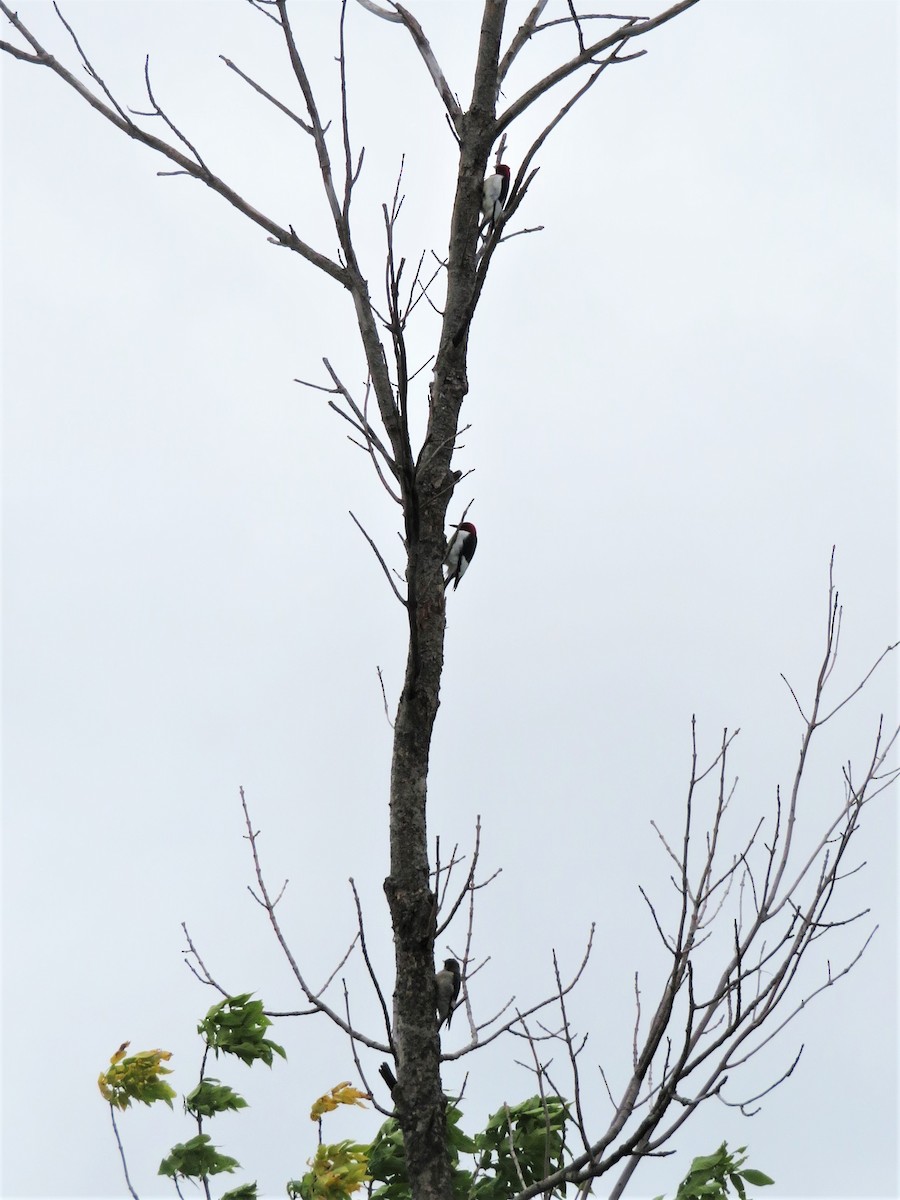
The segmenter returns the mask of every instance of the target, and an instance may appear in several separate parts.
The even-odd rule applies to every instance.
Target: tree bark
[[[467,391],[466,355],[476,278],[476,259],[482,183],[494,136],[499,54],[506,0],[486,0],[472,101],[462,120],[459,166],[449,245],[447,296],[440,342],[430,394],[427,433],[404,498],[407,551],[409,642],[405,679],[395,721],[390,800],[390,874],[384,884],[393,923],[396,971],[393,1037],[399,1083],[394,1095],[402,1131],[413,1200],[452,1200],[452,1183],[448,1159],[434,988],[434,939],[437,897],[430,887],[426,802],[431,740],[438,707],[445,634],[445,597],[442,576],[447,511],[454,487],[450,469],[462,403]]]

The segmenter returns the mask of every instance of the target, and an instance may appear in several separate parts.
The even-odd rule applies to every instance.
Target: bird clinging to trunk
[[[454,591],[468,567],[475,552],[477,544],[476,526],[470,522],[464,522],[455,527],[456,531],[450,539],[444,562],[447,572],[444,582],[444,589],[453,581]]]
[[[482,211],[488,230],[492,230],[503,209],[509,188],[510,178],[510,169],[508,165],[502,163],[497,165],[495,172],[485,178],[483,185],[482,200]]]
[[[454,958],[448,958],[444,963],[443,969],[436,973],[436,1004],[438,1020],[438,1030],[445,1023],[449,1028],[461,985],[460,963]]]

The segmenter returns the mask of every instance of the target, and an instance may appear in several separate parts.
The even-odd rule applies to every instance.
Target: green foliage
[[[461,1127],[462,1112],[448,1101],[445,1108],[447,1146],[455,1200],[506,1200],[564,1167],[570,1106],[561,1096],[534,1097],[517,1105],[503,1107],[490,1117],[484,1130],[470,1137]],[[290,1200],[347,1200],[369,1183],[371,1200],[412,1200],[407,1176],[402,1132],[395,1117],[384,1121],[370,1146],[348,1141],[319,1145],[302,1178],[286,1184]],[[283,1048],[264,1036],[272,1022],[264,1015],[262,1003],[247,993],[228,997],[211,1008],[197,1029],[209,1048],[239,1057],[247,1066],[261,1060],[271,1067],[274,1053],[286,1058]],[[149,1105],[161,1099],[171,1106],[175,1092],[160,1076],[171,1073],[162,1063],[171,1057],[168,1051],[152,1050],[126,1058],[127,1042],[110,1059],[110,1069],[99,1077],[100,1092],[114,1108],[127,1109],[134,1099]],[[731,1154],[725,1141],[714,1154],[695,1158],[674,1200],[729,1200],[732,1188],[738,1200],[748,1200],[746,1188],[771,1185],[773,1181],[760,1171],[745,1167],[745,1146]],[[206,1133],[202,1132],[173,1148],[158,1168],[161,1176],[203,1179],[239,1168],[237,1160],[219,1152]],[[185,1108],[199,1123],[217,1113],[245,1108],[248,1103],[229,1086],[204,1076],[185,1100]],[[344,1081],[316,1100],[309,1113],[320,1124],[325,1114],[342,1106],[362,1106],[370,1097]],[[257,1200],[256,1182],[242,1185],[224,1194],[220,1200]],[[564,1183],[553,1192],[564,1195]]]
[[[725,1200],[729,1195],[728,1183],[732,1185],[740,1200],[747,1200],[745,1182],[757,1187],[771,1185],[775,1182],[762,1172],[751,1168],[741,1169],[746,1159],[746,1147],[739,1147],[735,1154],[728,1153],[727,1143],[723,1142],[715,1154],[694,1158],[688,1173],[678,1188],[675,1200]],[[665,1200],[662,1196],[655,1200]]]
[[[407,1178],[402,1132],[396,1119],[390,1117],[380,1128],[368,1151],[369,1173],[372,1179],[381,1185],[372,1192],[372,1200],[410,1200],[410,1190]],[[469,1137],[460,1129],[461,1111],[448,1103],[446,1110],[447,1144],[454,1184],[454,1194],[460,1197],[469,1196],[472,1172],[460,1168],[459,1162],[460,1154],[475,1154],[478,1148],[475,1140]]]
[[[484,1131],[470,1138],[460,1127],[461,1111],[448,1103],[446,1112],[448,1148],[455,1196],[460,1200],[505,1200],[529,1185],[543,1178],[563,1165],[564,1128],[570,1112],[567,1103],[558,1097],[535,1097],[514,1107],[505,1106],[491,1117]],[[397,1121],[391,1118],[382,1125],[369,1151],[369,1175],[380,1185],[372,1192],[372,1200],[412,1200],[406,1174],[402,1134]],[[471,1167],[460,1165],[460,1155],[474,1156],[475,1162]]]
[[[171,1052],[156,1049],[125,1057],[125,1052],[129,1044],[125,1041],[110,1059],[110,1068],[98,1077],[98,1086],[107,1103],[124,1111],[134,1099],[149,1106],[162,1099],[171,1109],[176,1092],[160,1077],[172,1072],[161,1064],[171,1058]]]
[[[260,1060],[271,1066],[275,1052],[286,1058],[283,1048],[264,1036],[272,1021],[264,1014],[262,1001],[252,999],[252,992],[236,996],[227,997],[209,1010],[198,1029],[207,1046],[224,1053],[235,1055],[248,1065]],[[186,1143],[175,1145],[159,1167],[159,1173],[170,1177],[181,1176],[203,1178],[223,1172],[232,1172],[240,1165],[236,1160],[219,1152],[206,1134],[201,1132]],[[199,1084],[185,1099],[185,1108],[201,1123],[203,1119],[227,1111],[236,1111],[247,1107],[247,1101],[227,1085],[212,1077],[202,1075]],[[228,1194],[233,1200],[255,1200],[257,1185],[253,1183],[244,1185]]]
[[[314,1159],[310,1161],[310,1170],[298,1181],[291,1181],[286,1185],[290,1200],[345,1200],[370,1179],[368,1172],[368,1148],[348,1141],[343,1141],[334,1145],[319,1145]]]
[[[257,1200],[257,1184],[255,1181],[250,1184],[245,1184],[222,1195],[221,1200]]]
[[[486,1129],[474,1138],[477,1149],[477,1167],[483,1177],[475,1180],[470,1194],[480,1200],[504,1200],[564,1166],[565,1124],[569,1117],[569,1106],[562,1098],[553,1096],[536,1096],[514,1107],[505,1106],[489,1119]]]
[[[217,1053],[221,1052],[235,1055],[248,1066],[259,1059],[271,1067],[274,1052],[286,1059],[284,1048],[263,1036],[272,1022],[264,1013],[262,1001],[251,999],[252,992],[228,997],[212,1007],[198,1027],[198,1031],[207,1043]]]
[[[196,1116],[210,1117],[220,1112],[235,1111],[248,1106],[247,1101],[235,1092],[227,1085],[223,1085],[214,1077],[205,1077],[191,1093],[185,1097],[185,1108]]]
[[[373,1191],[371,1200],[409,1200],[409,1187],[407,1182],[402,1132],[396,1118],[389,1118],[380,1127],[369,1149],[369,1171],[373,1179],[382,1185]]]
[[[199,1134],[185,1143],[174,1146],[169,1154],[160,1164],[158,1174],[173,1178],[177,1175],[196,1178],[234,1171],[240,1164],[233,1158],[220,1154],[206,1134]]]

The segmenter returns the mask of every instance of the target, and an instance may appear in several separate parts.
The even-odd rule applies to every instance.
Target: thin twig
[[[407,601],[404,599],[396,585],[389,569],[383,557],[377,547],[374,541],[358,520],[352,511],[348,510],[352,519],[368,542],[376,556],[388,581],[395,596],[402,605],[407,606]]]
[[[104,81],[99,75],[85,53],[73,29],[63,16],[58,4],[54,1],[53,7],[57,16],[69,34],[81,58],[84,67],[88,74],[98,85],[121,118],[129,125],[133,124],[122,107],[114,97]]]
[[[354,879],[351,877],[349,881],[351,886],[357,913],[359,937],[360,945],[364,961],[381,1008],[388,1042],[393,1054],[394,1050],[390,1017],[387,1004],[378,979],[370,959],[366,943],[361,903]]]
[[[233,61],[223,55],[218,56],[228,68],[234,72],[259,94],[268,100],[277,108],[303,129],[308,135],[313,136],[313,131],[311,126],[238,67]]]
[[[116,1122],[114,1104],[109,1105],[114,1133],[128,1189],[134,1200],[140,1200],[132,1184],[130,1179],[123,1147]]]

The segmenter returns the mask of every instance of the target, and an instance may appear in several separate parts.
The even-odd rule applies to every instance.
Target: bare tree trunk
[[[440,1073],[440,1045],[435,1023],[434,938],[437,900],[430,886],[426,810],[429,758],[443,665],[445,613],[441,565],[444,553],[447,509],[453,489],[450,463],[456,440],[461,406],[468,388],[466,372],[468,329],[476,296],[476,255],[482,183],[495,129],[496,80],[506,0],[486,0],[471,108],[462,117],[463,128],[449,251],[447,295],[441,337],[430,394],[428,431],[410,479],[402,481],[407,544],[409,641],[405,680],[396,716],[391,777],[390,822],[390,874],[385,883],[393,925],[396,969],[393,1040],[397,1063],[398,1087],[393,1094],[403,1132],[410,1186],[415,1200],[451,1200],[452,1184],[447,1155],[443,1092]]]

